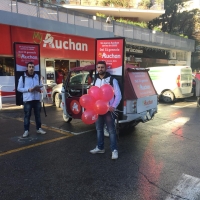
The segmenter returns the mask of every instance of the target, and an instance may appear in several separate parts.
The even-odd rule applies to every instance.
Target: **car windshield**
[[[85,71],[83,72],[78,72],[74,73],[74,72],[72,73],[70,79],[69,86],[72,86],[84,84],[89,84],[93,81],[90,81],[93,79],[94,75],[94,73],[91,78],[90,73],[91,72]]]

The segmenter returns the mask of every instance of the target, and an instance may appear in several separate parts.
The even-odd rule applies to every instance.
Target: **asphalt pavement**
[[[105,138],[105,154],[92,155],[88,152],[96,146],[96,133],[94,125],[85,125],[79,120],[74,120],[70,123],[67,123],[62,120],[62,111],[49,103],[46,104],[47,117],[45,117],[44,112],[41,113],[42,121],[42,127],[48,134],[42,135],[36,133],[34,118],[34,114],[31,118],[31,123],[30,136],[27,138],[22,138],[23,130],[23,109],[20,107],[5,108],[0,112],[0,199],[5,200],[82,200],[162,200],[189,199],[198,200],[200,196],[200,187],[198,184],[200,181],[200,170],[199,165],[200,161],[199,152],[200,134],[199,136],[200,124],[199,126],[200,110],[196,107],[195,98],[194,101],[181,101],[171,104],[159,103],[159,109],[153,120],[146,123],[140,123],[134,128],[122,132],[118,141],[119,147],[119,160],[111,160],[111,153],[109,145],[109,138]],[[191,178],[186,180],[187,188],[183,185],[179,186],[179,181],[186,178]],[[190,180],[196,180],[196,184],[192,184]]]

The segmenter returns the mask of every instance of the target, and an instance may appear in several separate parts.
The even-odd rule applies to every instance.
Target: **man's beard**
[[[105,75],[106,72],[100,71],[99,72],[100,75]]]

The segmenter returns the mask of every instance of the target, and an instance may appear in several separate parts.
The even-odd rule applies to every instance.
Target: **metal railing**
[[[160,48],[179,49],[187,51],[194,51],[194,46],[195,42],[193,40],[187,39],[181,37],[163,33],[161,32],[152,32],[151,30],[142,28],[137,26],[120,23],[113,20],[110,24],[106,23],[106,19],[99,17],[94,16],[81,13],[76,11],[52,4],[45,3],[42,8],[39,3],[30,4],[19,2],[23,0],[0,0],[0,10],[36,17],[71,24],[88,27],[90,28],[97,29],[105,31],[113,32],[115,36],[125,37],[128,39],[136,40],[139,43],[145,43],[152,46],[160,46]]]

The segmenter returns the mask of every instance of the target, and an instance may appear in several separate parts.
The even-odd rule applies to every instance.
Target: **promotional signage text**
[[[151,81],[147,73],[148,72],[133,72],[135,73],[131,72],[133,73],[129,73],[129,76],[135,91],[137,98],[141,98],[147,96],[155,95],[156,93],[155,89],[154,89]],[[146,104],[148,104],[147,102]]]
[[[20,43],[16,43],[15,46],[15,51],[16,71],[26,71],[27,69],[27,63],[29,62],[33,62],[35,66],[34,69],[35,71],[39,71],[39,46],[34,44],[28,44]]]
[[[112,38],[108,39],[97,39],[96,42],[96,63],[99,61],[105,61],[107,66],[107,71],[112,74],[114,75],[118,75],[122,76],[122,72],[124,63],[124,39],[115,38]]]

